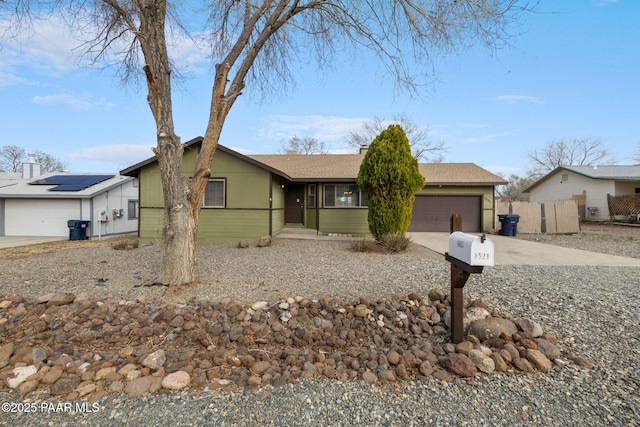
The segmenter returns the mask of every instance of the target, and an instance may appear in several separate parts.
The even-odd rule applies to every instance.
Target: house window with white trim
[[[205,189],[205,191],[203,203],[203,207],[210,208],[224,208],[226,203],[226,179],[209,179]]]
[[[365,194],[359,190],[356,184],[324,184],[324,206],[327,207],[346,208],[357,207],[367,207],[367,202]]]
[[[308,187],[307,203],[307,207],[310,208],[315,208],[316,206],[316,184],[308,184],[307,189]]]

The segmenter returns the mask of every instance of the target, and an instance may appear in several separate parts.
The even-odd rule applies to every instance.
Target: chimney
[[[361,144],[359,149],[359,153],[362,154],[366,154],[366,153],[368,149],[368,145],[366,144]]]
[[[22,164],[22,178],[33,178],[39,176],[41,173],[41,165],[35,161],[35,157],[34,154],[28,154],[28,161]]]

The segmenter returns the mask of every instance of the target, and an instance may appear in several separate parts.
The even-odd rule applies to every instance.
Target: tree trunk
[[[163,283],[171,285],[179,285],[193,282],[195,278],[196,245],[197,233],[197,213],[193,213],[193,209],[182,202],[172,203],[170,209],[165,209],[163,225],[162,260],[162,265]]]

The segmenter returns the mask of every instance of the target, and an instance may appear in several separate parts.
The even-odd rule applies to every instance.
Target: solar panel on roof
[[[49,191],[80,191],[107,180],[115,176],[116,175],[57,175],[38,180],[30,183],[32,185],[54,185],[56,186],[47,190]]]

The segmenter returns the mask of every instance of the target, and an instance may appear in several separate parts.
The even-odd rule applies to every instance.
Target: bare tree
[[[400,124],[409,140],[414,159],[436,162],[442,162],[442,154],[447,148],[443,141],[434,141],[429,138],[429,128],[419,126],[414,120],[404,115],[394,115],[393,120],[389,121],[376,117],[371,120],[363,122],[359,130],[349,132],[346,142],[350,146],[356,148],[367,146],[384,130],[392,123]]]
[[[157,145],[154,149],[159,165],[164,198],[164,218],[162,232],[163,282],[173,285],[195,281],[195,253],[199,214],[214,155],[225,120],[236,100],[248,86],[261,95],[281,90],[294,80],[288,65],[297,58],[314,54],[319,66],[330,64],[332,53],[352,47],[356,53],[361,48],[369,49],[380,59],[400,89],[416,90],[431,82],[435,56],[479,43],[493,51],[510,39],[509,27],[529,5],[523,0],[472,0],[417,2],[409,0],[371,0],[363,1],[341,0],[221,0],[203,3],[197,11],[189,11],[194,2],[168,2],[164,0],[53,0],[3,0],[0,7],[12,14],[11,31],[16,32],[29,20],[20,19],[35,11],[41,14],[46,10],[66,14],[66,20],[87,37],[86,51],[94,62],[107,59],[111,53],[124,67],[123,75],[127,78],[143,72],[148,92],[147,99],[156,124]],[[203,141],[191,177],[184,177],[181,170],[183,147],[175,130],[172,103],[172,76],[175,70],[169,54],[167,37],[175,32],[191,30],[186,26],[202,22],[203,12],[208,15],[205,31],[198,32],[209,45],[216,65],[213,77],[209,116]]]
[[[13,145],[5,145],[0,150],[0,172],[19,172],[26,153],[24,149],[20,147]]]
[[[301,137],[297,136],[293,136],[289,141],[289,142],[282,147],[282,152],[287,153],[306,154],[304,155],[315,154],[328,154],[328,149],[324,142],[312,137],[306,136]]]
[[[528,153],[528,158],[534,162],[528,174],[537,179],[558,167],[563,166],[599,165],[616,163],[618,162],[605,146],[601,139],[595,138],[574,139],[568,141],[562,140],[554,140],[541,149]]]
[[[40,150],[36,150],[33,152],[35,161],[41,165],[41,173],[60,172],[66,170],[67,166],[66,162],[60,160],[51,155]]]
[[[516,174],[511,174],[508,178],[501,174],[497,174],[509,182],[507,183],[509,184],[497,186],[496,189],[497,196],[506,201],[529,201],[529,194],[522,192],[536,181],[531,177],[522,177]]]
[[[0,148],[0,172],[20,172],[22,165],[22,163],[28,160],[25,149],[14,145],[10,145]],[[41,165],[41,173],[46,173],[66,170],[66,163],[58,159],[51,155],[40,150],[36,150],[33,152],[34,160]]]
[[[636,152],[633,158],[633,161],[640,163],[640,144],[639,144],[636,149]]]

